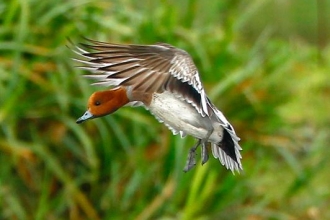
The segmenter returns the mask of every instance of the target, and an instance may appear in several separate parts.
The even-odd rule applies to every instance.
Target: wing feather
[[[83,64],[80,68],[89,70],[95,74],[95,78],[91,75],[87,76],[99,82],[94,83],[99,84],[113,86],[131,86],[137,91],[150,93],[157,92],[161,92],[168,89],[187,101],[192,104],[203,117],[208,114],[207,98],[202,85],[200,81],[199,74],[189,54],[182,50],[174,47],[168,44],[160,43],[152,45],[123,45],[107,43],[88,39],[88,43],[83,43],[76,47],[75,53],[81,55],[81,59],[74,59]],[[99,76],[105,74],[104,78]],[[91,53],[86,50],[93,50]],[[191,94],[193,90],[193,99]]]

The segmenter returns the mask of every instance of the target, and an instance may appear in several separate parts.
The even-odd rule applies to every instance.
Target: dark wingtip
[[[223,138],[219,145],[220,148],[232,159],[237,163],[238,163],[237,154],[236,156],[235,148],[235,144],[231,136],[227,130],[225,128],[223,131]]]

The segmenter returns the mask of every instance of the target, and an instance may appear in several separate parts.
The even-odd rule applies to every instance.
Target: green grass
[[[330,5],[330,1],[293,1],[289,4],[258,0],[250,1],[184,1],[54,1],[0,1],[0,219],[216,219],[330,219],[329,202],[330,195],[329,180],[330,104],[329,100],[330,92],[330,47],[321,40],[329,36],[329,25],[318,29],[316,16],[320,13],[326,19],[330,13],[324,9],[319,11],[316,3]],[[199,69],[204,85],[211,99],[224,113],[235,128],[241,139],[244,173],[233,175],[212,158],[205,166],[198,165],[188,173],[182,172],[188,150],[195,140],[190,137],[182,139],[173,135],[142,108],[123,108],[109,116],[77,125],[74,121],[84,113],[89,95],[100,88],[89,86],[90,81],[81,77],[86,72],[75,69],[75,63],[71,59],[74,55],[67,47],[69,38],[74,42],[83,41],[81,35],[93,39],[119,43],[145,43],[166,42],[186,50],[190,53]],[[302,19],[301,10],[310,9]],[[325,24],[326,20],[321,20],[320,24]]]

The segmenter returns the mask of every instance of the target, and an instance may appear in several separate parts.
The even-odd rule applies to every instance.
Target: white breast
[[[196,138],[202,139],[206,137],[207,132],[213,128],[215,128],[209,139],[210,142],[219,143],[222,139],[223,130],[220,123],[211,121],[208,116],[202,117],[192,105],[174,95],[167,91],[162,92],[164,93],[155,93],[149,106],[148,107],[149,111],[160,121],[165,123],[169,127],[170,127],[174,134],[180,133],[185,135],[186,134],[190,135]]]

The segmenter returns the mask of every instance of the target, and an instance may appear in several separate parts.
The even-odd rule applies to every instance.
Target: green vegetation
[[[326,39],[330,34],[330,0],[309,1],[305,0],[281,1],[259,0],[246,1],[232,0],[135,1],[131,0],[118,1],[60,1],[13,0],[0,2],[0,219],[216,219],[330,219],[330,171],[330,113],[330,48]],[[84,41],[81,36],[110,42],[147,44],[158,42],[166,42],[186,50],[193,56],[208,94],[213,101],[232,123],[241,139],[244,173],[234,175],[213,158],[204,166],[199,165],[187,174],[182,172],[188,150],[195,140],[190,137],[183,139],[173,135],[142,108],[123,108],[109,116],[77,125],[74,121],[84,113],[89,95],[94,91],[105,88],[88,86],[92,82],[80,76],[87,72],[76,69],[71,58],[75,56],[66,46],[69,38],[74,42]]]

